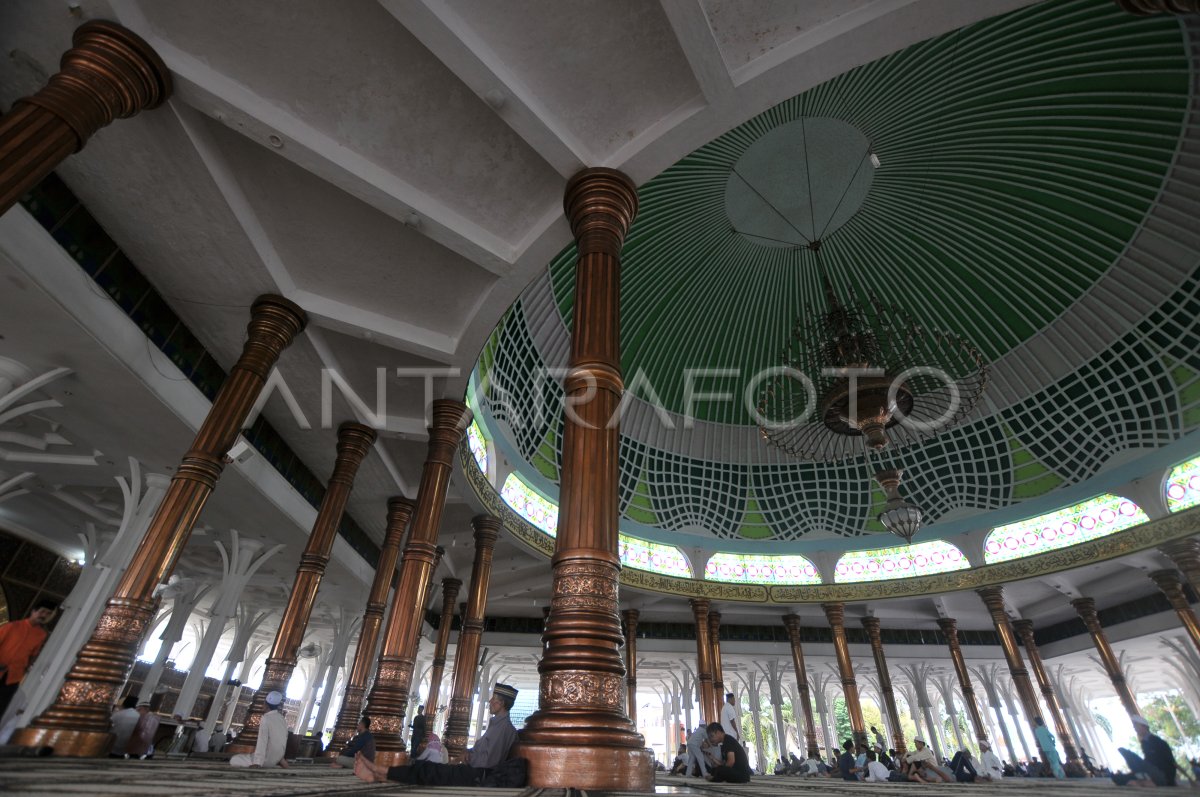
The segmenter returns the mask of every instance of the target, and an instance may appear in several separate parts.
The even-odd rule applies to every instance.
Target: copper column
[[[800,701],[803,712],[807,752],[809,758],[817,758],[819,753],[816,730],[810,696],[810,690],[801,643],[801,632],[800,617],[791,614],[783,616],[783,620],[788,632]]]
[[[267,709],[265,699],[271,691],[285,691],[292,675],[320,585],[357,471],[373,445],[376,435],[369,426],[347,421],[339,426],[337,438],[337,455],[334,467],[294,578],[294,582],[269,656],[266,663],[262,681],[248,709],[242,731],[229,747],[232,753],[252,752],[257,742],[258,730],[263,715]]]
[[[714,721],[719,721],[725,702],[725,689],[723,681],[719,635],[721,617],[720,613],[714,610],[709,611],[709,640],[711,647],[712,686],[716,713]]]
[[[991,616],[1003,650],[1018,697],[1030,728],[1030,734],[1036,739],[1034,718],[1042,716],[1035,692],[1017,646],[1016,636],[1005,609],[1003,590],[1000,586],[980,588],[977,593],[983,601]],[[1045,752],[1039,746],[1040,760],[1045,763],[1048,759]]]
[[[455,660],[453,690],[443,738],[451,763],[464,763],[467,749],[472,698],[476,687],[475,679],[478,666],[494,546],[498,539],[501,521],[492,515],[479,515],[472,519],[475,547],[468,599],[464,609]],[[481,694],[481,701],[489,697]]]
[[[1071,604],[1087,627],[1102,664],[1123,707],[1130,717],[1140,716],[1140,711],[1134,696],[1127,683],[1118,659],[1109,642],[1099,620],[1094,599],[1083,597],[1071,601]]]
[[[554,558],[551,612],[543,638],[538,711],[528,718],[516,749],[529,760],[529,786],[651,790],[653,782],[652,754],[626,713],[626,690],[619,611],[618,503],[619,405],[622,394],[619,323],[620,250],[638,207],[634,183],[617,171],[595,168],[575,174],[566,187],[564,206],[578,249],[570,370],[563,383],[568,417],[563,431],[559,518]]]
[[[636,726],[637,722],[636,661],[636,635],[639,616],[639,611],[633,608],[622,611],[625,633],[625,656],[627,675],[626,679],[627,689],[627,712],[631,722]]]
[[[1175,566],[1180,570],[1194,592],[1200,595],[1200,541],[1193,539],[1182,539],[1160,546],[1159,550],[1170,559]]]
[[[54,703],[27,727],[17,731],[13,744],[54,747],[57,755],[82,756],[105,755],[112,740],[109,728],[110,713],[135,661],[138,646],[158,604],[152,595],[156,586],[168,579],[205,504],[225,466],[224,459],[281,352],[305,326],[306,316],[298,306],[280,296],[260,296],[252,307],[247,339],[240,357],[227,376],[189,451],[185,454],[154,517],[90,638],[81,650]]]
[[[73,34],[72,48],[62,55],[59,72],[51,76],[46,86],[32,96],[16,100],[10,112],[0,119],[0,214],[4,213],[67,157],[81,150],[91,135],[118,118],[127,118],[163,104],[173,91],[169,72],[157,54],[144,40],[124,27],[106,20],[84,22]]]
[[[976,739],[980,742],[988,741],[987,732],[976,698],[969,672],[960,646],[957,631],[956,620],[952,618],[939,618],[938,625],[946,639],[957,676],[964,701],[975,731]]]
[[[367,705],[377,749],[376,762],[389,765],[401,764],[408,759],[402,734],[417,645],[437,550],[436,542],[455,453],[471,416],[464,403],[441,398],[432,403],[432,423],[413,520],[402,556],[401,572],[385,627],[376,676],[367,699]]]
[[[901,754],[906,753],[906,747],[889,671],[883,649],[878,617],[863,617],[862,624],[869,637],[873,656],[879,678],[879,683],[889,724],[891,725],[894,749]]]
[[[1064,765],[1069,772],[1073,767],[1076,774],[1083,773],[1084,769],[1078,753],[1077,748],[1066,721],[1056,694],[1049,679],[1035,641],[1032,620],[1022,619],[1013,622],[1013,628],[1021,640],[1043,697],[1043,702],[1051,716],[1058,739],[1062,742],[1064,750]]]
[[[1150,573],[1149,576],[1164,594],[1179,617],[1184,627],[1196,648],[1200,653],[1200,622],[1188,601],[1177,571],[1170,569],[1165,569]]]
[[[709,627],[708,616],[710,603],[707,599],[690,599],[690,604],[693,611],[696,630],[697,653],[696,678],[699,686],[700,702],[700,712],[706,725],[720,720],[719,700],[715,696],[712,679],[712,667],[711,662],[712,650],[709,638]]]
[[[862,713],[853,666],[844,627],[844,603],[827,603],[822,606],[833,633],[833,641],[845,700],[854,738],[856,744],[869,745]]]
[[[391,587],[401,543],[414,506],[412,502],[402,497],[394,497],[388,500],[388,519],[384,542],[365,608],[354,659],[346,685],[333,736],[325,754],[332,757],[338,755],[356,732],[356,726],[361,715],[366,684],[374,665],[374,658],[388,594]]]
[[[443,678],[445,662],[454,614],[454,608],[462,583],[459,579],[447,577],[442,579],[443,602],[430,679],[430,689],[426,701],[426,715],[428,722],[427,727],[432,731],[440,696],[440,686]]]

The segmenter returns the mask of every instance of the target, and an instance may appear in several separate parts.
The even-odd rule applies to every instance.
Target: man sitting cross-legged
[[[368,782],[383,782],[390,781],[420,785],[447,786],[463,786],[480,785],[485,776],[507,758],[509,750],[517,740],[517,732],[509,718],[509,711],[513,706],[518,690],[506,684],[497,684],[488,705],[491,716],[487,729],[467,755],[467,764],[441,764],[428,761],[416,761],[409,765],[390,767],[369,761],[360,754],[356,757],[354,772],[359,778]]]

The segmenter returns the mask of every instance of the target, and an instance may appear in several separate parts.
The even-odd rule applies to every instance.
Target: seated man
[[[709,741],[720,750],[720,764],[711,770],[706,779],[715,782],[744,783],[750,782],[751,770],[746,752],[737,739],[725,733],[722,723],[712,723],[707,728]]]
[[[959,782],[975,782],[978,777],[978,772],[975,766],[969,751],[965,750],[958,750],[952,759],[950,764],[950,768],[955,778]]]
[[[1141,743],[1143,755],[1140,756],[1124,748],[1118,748],[1131,772],[1112,775],[1112,780],[1119,785],[1152,786],[1175,786],[1177,764],[1169,745],[1161,738],[1151,732],[1147,721],[1141,716],[1131,717],[1135,731]]]
[[[417,760],[443,764],[448,763],[448,753],[442,744],[438,735],[432,732],[428,732],[418,748],[418,753]]]
[[[867,782],[889,782],[891,772],[879,761],[875,750],[870,750],[866,755],[866,777],[863,779]]]
[[[121,708],[113,713],[111,719],[111,729],[114,739],[109,757],[124,758],[129,741],[141,715],[136,708],[138,701],[136,694],[125,697]]]
[[[672,775],[686,775],[686,771],[688,759],[687,746],[679,747],[679,752],[675,758],[673,767],[670,773]]]
[[[331,767],[337,767],[354,768],[355,756],[360,752],[370,761],[374,762],[376,753],[375,741],[370,730],[370,718],[364,715],[357,724],[357,733],[347,744],[331,764]]]
[[[916,782],[923,783],[944,781],[951,782],[951,778],[944,773],[937,767],[935,758],[932,751],[927,748],[923,739],[918,738],[913,740],[916,749],[908,752],[905,758],[905,765],[904,774],[910,779]]]
[[[859,769],[854,751],[855,746],[853,740],[846,740],[843,745],[844,751],[838,759],[838,769],[840,777],[846,781],[855,781],[859,780],[858,775]]]
[[[261,719],[257,741],[253,754],[235,754],[230,760],[230,765],[236,767],[273,768],[278,767],[288,768],[288,764],[285,757],[288,739],[288,729],[283,707],[284,695],[278,691],[271,691],[265,698],[267,709]]]
[[[419,785],[446,786],[467,786],[480,785],[485,776],[507,758],[509,750],[517,740],[517,732],[509,718],[509,712],[519,691],[508,684],[497,684],[488,705],[491,719],[483,735],[467,754],[467,764],[440,764],[427,761],[416,761],[408,765],[389,767],[369,761],[361,754],[356,756],[355,773],[360,779],[369,782],[384,782],[391,781]]]
[[[993,782],[1001,780],[1004,776],[1004,765],[992,750],[989,741],[980,741],[980,769],[977,775],[976,781]]]

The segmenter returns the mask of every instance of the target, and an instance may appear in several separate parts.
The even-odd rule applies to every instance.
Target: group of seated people
[[[153,758],[155,747],[155,740],[160,722],[158,715],[152,711],[149,702],[139,702],[138,697],[130,695],[124,699],[120,709],[115,710],[111,717],[111,730],[115,738],[108,756],[115,758],[147,760]]]

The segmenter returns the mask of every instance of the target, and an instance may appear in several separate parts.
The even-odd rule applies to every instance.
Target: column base
[[[519,742],[513,747],[512,755],[529,761],[527,786],[537,788],[575,788],[585,790],[610,790],[652,792],[654,788],[654,752],[649,749],[641,749],[563,745],[530,744]]]
[[[88,731],[27,726],[16,731],[10,740],[10,744],[33,747],[52,746],[55,756],[68,757],[107,757],[115,738],[110,732]]]
[[[409,753],[402,751],[386,751],[377,749],[375,763],[388,766],[402,766],[409,764]]]

